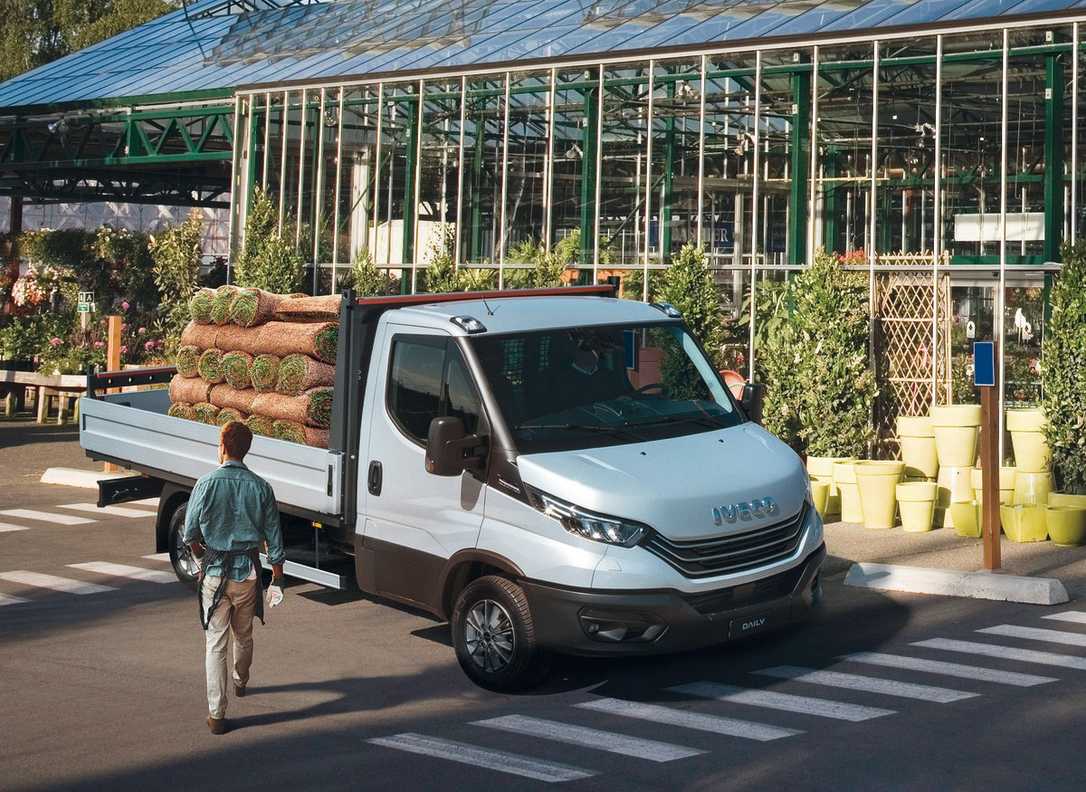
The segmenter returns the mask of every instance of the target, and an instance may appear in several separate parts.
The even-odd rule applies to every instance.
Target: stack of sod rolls
[[[170,383],[170,416],[221,425],[231,421],[244,421],[255,434],[327,448],[333,398],[340,298],[274,294],[260,290],[224,286],[217,289],[200,289],[190,300],[191,323],[184,330],[176,360],[178,372]]]

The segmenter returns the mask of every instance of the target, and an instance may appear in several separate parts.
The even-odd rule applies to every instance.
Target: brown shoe
[[[245,697],[246,693],[246,688],[244,685],[240,685],[234,684],[234,693],[237,698],[241,698]]]
[[[209,716],[207,722],[210,732],[214,735],[224,735],[227,731],[225,718],[219,718],[217,719]]]

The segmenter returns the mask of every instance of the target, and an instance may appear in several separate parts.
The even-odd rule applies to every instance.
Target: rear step
[[[164,484],[163,480],[146,476],[128,476],[97,481],[99,493],[97,505],[100,508],[122,503],[136,501],[160,496]]]

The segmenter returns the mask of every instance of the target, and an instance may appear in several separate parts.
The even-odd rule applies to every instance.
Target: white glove
[[[281,604],[284,598],[284,594],[282,588],[276,585],[273,585],[268,587],[268,594],[267,599],[269,607],[273,608]]]

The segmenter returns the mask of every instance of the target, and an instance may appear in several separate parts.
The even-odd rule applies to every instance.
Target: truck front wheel
[[[168,545],[170,562],[177,577],[182,583],[194,591],[196,590],[198,578],[198,566],[190,550],[183,540],[183,532],[187,505],[181,505],[171,514],[168,532]]]
[[[536,644],[534,624],[525,592],[512,581],[498,576],[485,576],[474,581],[464,588],[456,600],[451,620],[452,636],[458,661],[467,676],[484,689],[506,692],[529,688],[539,683],[546,673],[544,652]]]

